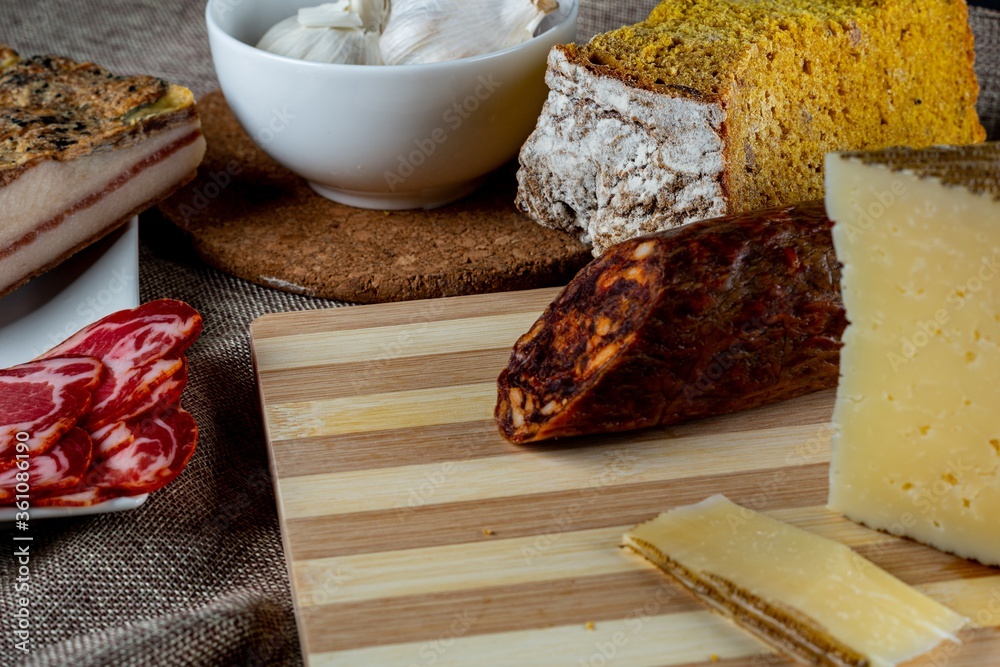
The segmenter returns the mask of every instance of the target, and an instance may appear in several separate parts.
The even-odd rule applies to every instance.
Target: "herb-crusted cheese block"
[[[973,41],[964,0],[665,0],[641,23],[596,36],[589,44],[556,46],[550,54],[546,79],[551,91],[536,128],[520,152],[518,207],[541,224],[573,233],[599,253],[609,245],[642,234],[709,217],[821,198],[823,155],[832,150],[975,143],[986,138],[975,111],[978,87],[973,68]]]
[[[0,297],[118,227],[132,216],[159,201],[193,177],[206,149],[191,91],[150,76],[116,76],[97,65],[52,56],[21,58],[12,50],[0,44]]]
[[[871,527],[906,536],[945,551],[995,566],[1000,562],[1000,365],[1000,142],[971,146],[831,154],[826,162],[826,209],[835,223],[833,233],[837,257],[843,265],[841,283],[847,318],[834,413],[829,507]]]

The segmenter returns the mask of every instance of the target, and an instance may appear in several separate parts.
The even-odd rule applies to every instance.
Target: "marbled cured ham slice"
[[[102,378],[103,366],[99,359],[87,356],[75,358],[47,358],[0,370],[0,469],[8,468],[12,465],[19,436],[26,446],[24,454],[34,457],[46,451],[82,417],[91,405],[92,394]]]
[[[134,440],[94,467],[86,479],[89,484],[103,489],[123,491],[123,495],[133,495],[155,491],[171,481],[183,470],[194,451],[197,439],[197,425],[189,413],[179,407],[174,410],[140,421],[133,426]]]
[[[88,506],[118,497],[140,495],[160,488],[181,473],[193,453],[197,440],[197,424],[178,403],[188,378],[186,350],[201,332],[201,317],[194,309],[180,301],[161,300],[146,303],[135,309],[116,312],[83,329],[36,360],[0,372],[0,505],[12,503],[27,471],[32,503],[39,506]]]
[[[129,425],[125,422],[118,421],[104,426],[90,433],[94,447],[93,460],[97,462],[101,461],[130,444],[134,439],[134,435]]]
[[[105,362],[130,362],[132,366],[139,366],[166,357],[179,358],[201,333],[202,318],[196,310],[184,302],[170,299],[160,299],[147,302],[133,309],[117,311],[82,329],[62,343],[45,353],[41,358],[61,356],[90,356],[98,358]]]
[[[0,503],[8,503],[14,501],[19,481],[27,484],[27,495],[32,499],[39,494],[51,494],[76,487],[87,473],[92,457],[92,442],[90,437],[83,429],[73,427],[45,452],[28,458],[14,466],[0,473]]]
[[[127,363],[120,363],[110,359],[108,363],[109,372],[104,380],[95,390],[93,406],[82,422],[82,426],[91,431],[116,421],[125,421],[140,415],[149,409],[155,402],[154,394],[160,395],[160,386],[168,383],[168,389],[177,383],[172,379],[184,371],[183,359],[173,358],[155,360],[137,367],[128,367]]]
[[[146,303],[134,309],[118,311],[81,330],[48,352],[44,357],[82,355],[97,357],[103,362],[108,372],[95,393],[94,405],[85,425],[90,430],[140,414],[139,407],[148,400],[157,387],[178,373],[185,373],[181,356],[200,334],[202,321],[197,311],[181,301],[162,299]]]
[[[94,487],[86,487],[74,489],[60,495],[46,496],[32,500],[32,505],[42,507],[80,507],[94,505],[106,501],[113,497],[107,494],[101,489]]]
[[[180,397],[186,385],[188,377],[186,357],[177,360],[169,359],[159,360],[155,363],[169,362],[172,372],[161,380],[157,377],[157,382],[147,384],[149,391],[138,392],[133,398],[128,408],[117,420],[124,421],[133,420],[147,415],[159,413],[176,407],[179,403]]]

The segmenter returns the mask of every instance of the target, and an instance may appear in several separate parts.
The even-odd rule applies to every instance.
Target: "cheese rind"
[[[1000,564],[1000,422],[995,415],[1000,402],[1000,183],[1000,143],[952,149],[896,150],[873,153],[831,154],[826,161],[827,212],[834,221],[834,245],[842,265],[842,289],[849,325],[844,333],[839,387],[835,406],[829,506],[856,521],[929,544],[939,549],[989,564]]]
[[[927,652],[943,640],[957,641],[953,634],[967,622],[965,618],[910,587],[840,543],[781,522],[735,504],[718,494],[696,504],[678,507],[632,529],[624,536],[624,543],[679,580],[698,597],[752,633],[807,664],[892,666]]]

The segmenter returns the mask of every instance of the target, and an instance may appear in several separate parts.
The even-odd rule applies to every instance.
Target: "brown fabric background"
[[[14,650],[15,565],[10,531],[0,531],[0,665],[292,665],[301,664],[250,359],[248,324],[262,313],[328,307],[341,305],[261,288],[201,266],[184,249],[183,241],[156,214],[145,214],[141,225],[141,298],[179,297],[200,310],[205,318],[205,332],[190,353],[191,380],[183,400],[202,428],[199,448],[186,472],[136,511],[85,518],[31,522],[32,652],[26,657]],[[58,1],[0,0],[0,39],[26,54],[53,53],[94,61],[121,72],[153,73],[188,86],[200,95],[216,87],[203,22],[204,0]],[[1000,12],[972,8],[971,16],[979,47],[977,67],[982,88],[980,114],[992,138],[1000,138]],[[643,17],[656,2],[583,1],[578,39]]]

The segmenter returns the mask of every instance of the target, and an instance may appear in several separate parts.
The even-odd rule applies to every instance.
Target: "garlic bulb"
[[[388,16],[389,0],[337,0],[336,2],[300,9],[296,15],[280,22],[269,29],[257,44],[258,48],[277,54],[309,61],[346,64],[382,64],[379,46],[379,36]]]
[[[544,17],[558,7],[557,0],[392,0],[392,8],[387,24],[380,40],[382,59],[385,64],[412,64],[436,62],[461,58],[493,52],[527,41]]]

